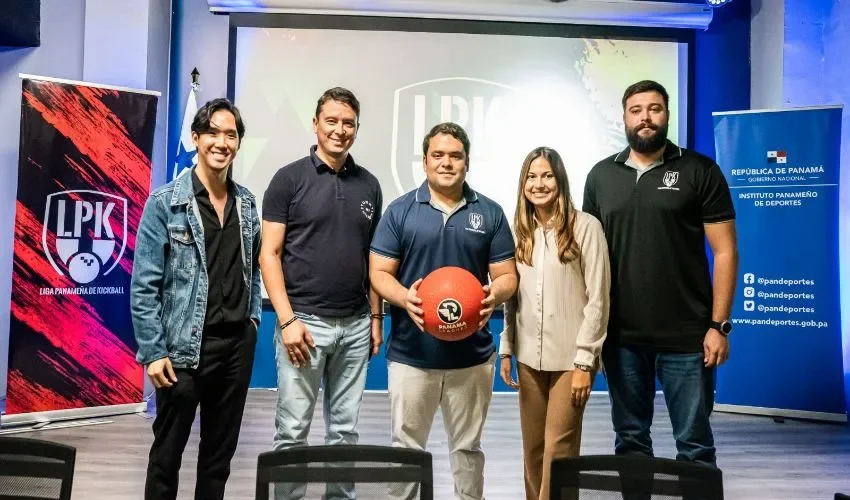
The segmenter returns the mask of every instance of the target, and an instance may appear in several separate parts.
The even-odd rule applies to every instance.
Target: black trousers
[[[200,438],[195,495],[195,500],[218,500],[224,498],[225,485],[230,473],[230,464],[236,449],[251,375],[257,336],[256,329],[251,321],[217,326],[204,331],[198,370],[176,369],[177,383],[170,388],[156,389],[157,414],[153,425],[154,441],[150,451],[145,490],[145,500],[176,500],[182,456],[196,416],[196,411],[200,405]]]

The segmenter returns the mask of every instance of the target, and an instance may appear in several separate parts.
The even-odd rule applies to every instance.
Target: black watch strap
[[[732,327],[731,323],[727,320],[721,322],[711,321],[710,326],[711,328],[716,330],[724,336],[728,336],[731,331]]]

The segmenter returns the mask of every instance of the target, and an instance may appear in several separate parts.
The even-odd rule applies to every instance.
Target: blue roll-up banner
[[[839,173],[841,106],[833,107],[714,113],[716,158],[729,183],[737,215],[739,267],[735,301],[732,309],[731,358],[717,371],[716,410],[840,422],[847,422],[847,404],[845,400],[839,279]]]

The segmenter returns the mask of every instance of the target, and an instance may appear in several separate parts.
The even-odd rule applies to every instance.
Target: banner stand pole
[[[0,418],[0,428],[34,425],[43,425],[58,422],[88,419],[147,412],[148,402],[136,403],[93,407],[25,413],[10,415],[3,414]]]
[[[784,418],[844,424],[848,422],[847,414],[809,411],[759,407],[728,404],[714,404],[714,411],[725,413],[744,414],[780,418]]]

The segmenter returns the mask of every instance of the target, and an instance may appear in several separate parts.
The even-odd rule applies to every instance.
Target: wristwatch
[[[581,364],[575,363],[574,365],[576,369],[586,372],[591,372],[593,368],[592,367],[591,365]]]
[[[720,333],[725,336],[729,335],[732,329],[732,324],[727,319],[721,322],[711,321],[710,328],[717,330]]]

